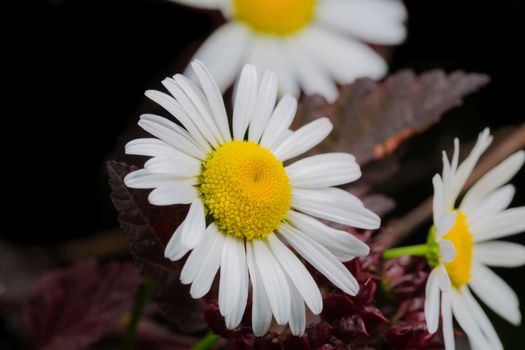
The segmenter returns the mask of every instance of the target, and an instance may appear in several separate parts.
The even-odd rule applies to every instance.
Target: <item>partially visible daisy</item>
[[[443,322],[443,330],[446,350],[454,349],[453,316],[467,335],[472,348],[492,350],[503,349],[501,342],[490,321],[472,294],[471,290],[488,306],[496,313],[514,325],[519,325],[521,321],[518,297],[508,285],[487,266],[504,267],[515,267],[525,264],[525,247],[514,243],[494,240],[525,231],[525,207],[506,209],[512,201],[515,190],[513,186],[506,184],[521,168],[525,159],[525,151],[515,153],[485,175],[466,193],[459,206],[454,205],[465,183],[482,153],[486,150],[492,140],[489,130],[485,129],[479,136],[476,144],[468,157],[458,167],[459,147],[458,139],[454,141],[454,151],[451,163],[444,152],[443,159],[444,165],[442,175],[437,174],[433,179],[434,190],[433,209],[434,226],[429,237],[429,246],[433,247],[428,255],[430,263],[435,266],[428,279],[426,287],[425,314],[429,332],[433,333],[438,329],[440,309]]]
[[[293,334],[303,334],[305,327],[305,304],[315,315],[322,311],[322,300],[319,288],[299,258],[292,252],[291,247],[342,291],[355,296],[359,284],[342,263],[369,253],[369,247],[349,233],[331,228],[314,217],[364,229],[377,229],[380,223],[378,216],[365,208],[360,200],[351,194],[335,187],[358,179],[362,174],[353,156],[345,153],[330,153],[308,157],[289,164],[284,163],[306,152],[319,143],[331,132],[332,125],[327,118],[320,118],[294,131],[288,130],[296,113],[297,102],[293,97],[284,96],[276,106],[277,82],[274,73],[266,72],[260,82],[255,67],[248,65],[244,67],[237,87],[231,129],[220,91],[210,71],[198,60],[191,64],[201,86],[180,75],[163,80],[163,84],[171,95],[156,91],[147,91],[146,95],[171,113],[183,127],[157,115],[142,115],[138,124],[155,137],[133,140],[126,145],[126,153],[153,157],[145,163],[144,168],[131,173],[125,179],[126,185],[133,188],[153,188],[148,200],[154,205],[191,204],[186,218],[175,231],[165,249],[165,257],[177,261],[191,251],[181,272],[181,283],[191,284],[190,294],[199,299],[209,291],[216,274],[220,268],[219,307],[229,329],[235,328],[240,322],[246,306],[250,282],[253,289],[252,324],[255,335],[264,335],[270,327],[273,316],[278,324],[289,324]]]
[[[179,3],[200,8],[221,10],[227,22],[213,33],[202,45],[194,56],[206,64],[217,79],[218,85],[223,91],[232,84],[244,63],[254,64],[258,69],[270,69],[278,74],[281,94],[287,93],[297,97],[301,89],[308,94],[318,93],[333,101],[337,95],[336,83],[349,83],[359,77],[381,78],[387,73],[387,65],[383,58],[363,42],[381,45],[393,45],[401,43],[406,35],[405,21],[406,17],[406,10],[401,0],[171,0]]]

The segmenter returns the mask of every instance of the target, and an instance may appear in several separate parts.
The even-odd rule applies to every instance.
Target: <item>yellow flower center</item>
[[[255,143],[246,141],[232,141],[221,146],[212,153],[203,165],[203,172],[201,178],[200,192],[208,214],[212,216],[217,226],[223,233],[248,240],[264,238],[278,228],[290,208],[291,198],[291,188],[288,177],[281,162],[267,149]]]
[[[265,34],[280,35],[287,35],[292,34],[300,30],[312,21],[314,13],[316,0],[233,0],[233,6],[236,19],[245,23],[254,30]]]
[[[445,267],[451,279],[452,284],[457,288],[459,288],[470,281],[471,277],[472,254],[473,248],[473,236],[468,227],[466,215],[459,211],[457,211],[457,215],[456,222],[452,229],[442,237],[451,241],[454,246],[456,251],[456,255],[455,259],[448,263],[445,263]]]

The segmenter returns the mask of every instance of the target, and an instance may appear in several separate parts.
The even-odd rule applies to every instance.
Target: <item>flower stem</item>
[[[144,308],[148,302],[155,288],[155,283],[151,280],[146,279],[140,288],[137,294],[135,301],[131,314],[131,318],[128,325],[125,336],[124,343],[124,350],[132,350],[136,349],[136,337],[137,327]]]
[[[427,244],[421,244],[419,245],[401,247],[389,249],[384,251],[383,255],[384,259],[389,259],[396,258],[402,256],[412,255],[419,256],[425,256],[429,253],[429,248]]]
[[[209,332],[206,336],[201,339],[192,349],[193,350],[205,350],[210,349],[219,339],[220,341],[220,336],[217,335],[211,332]]]

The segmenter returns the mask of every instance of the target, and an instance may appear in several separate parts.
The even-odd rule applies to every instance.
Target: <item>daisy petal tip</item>
[[[146,90],[144,93],[145,96],[151,99],[152,97],[153,96],[157,94],[157,91],[156,90],[148,89],[150,90]]]
[[[299,337],[303,336],[305,332],[305,330],[304,329],[300,329],[292,328],[290,329],[292,334],[293,335]]]
[[[362,242],[362,245],[358,245],[358,251],[355,253],[358,253],[357,256],[368,256],[370,253],[370,248],[366,243]],[[359,254],[361,255],[358,255]]]
[[[429,334],[435,334],[438,329],[438,323],[432,322],[430,322],[430,324],[428,319],[426,320],[427,330]]]
[[[323,309],[323,305],[321,301],[321,303],[318,307],[317,304],[314,308],[314,306],[310,307],[309,308],[312,313],[312,314],[317,315],[321,314],[321,313]]]

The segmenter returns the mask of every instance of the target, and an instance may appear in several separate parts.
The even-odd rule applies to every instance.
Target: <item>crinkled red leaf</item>
[[[154,206],[149,204],[147,197],[149,191],[128,189],[123,182],[124,177],[136,168],[123,163],[112,162],[107,163],[109,182],[112,190],[111,197],[113,203],[118,212],[118,219],[123,230],[126,234],[130,245],[130,251],[142,274],[156,282],[156,289],[153,298],[161,311],[179,331],[191,333],[204,330],[206,326],[202,312],[202,302],[191,298],[189,292],[189,287],[182,285],[179,281],[180,266],[164,257],[164,247],[174,231],[184,218],[187,212],[187,206]]]
[[[99,339],[112,328],[131,307],[135,293],[142,279],[134,265],[130,263],[108,263],[100,266],[95,260],[87,260],[66,269],[49,272],[43,275],[33,286],[28,303],[24,311],[24,321],[27,334],[36,349],[43,350],[78,350],[86,347]]]
[[[428,275],[428,267],[425,259],[421,257],[406,256],[394,259],[386,260],[383,267],[383,282],[388,291],[398,294],[405,294],[409,295],[415,292],[424,290],[424,288]]]
[[[334,129],[327,141],[323,142],[319,151],[340,151],[352,153],[362,166],[371,160],[381,158],[393,152],[401,142],[437,122],[446,111],[460,104],[463,97],[475,91],[487,83],[489,79],[487,75],[458,71],[448,74],[440,70],[434,70],[418,75],[407,69],[390,76],[383,82],[376,82],[368,78],[358,79],[354,83],[341,88],[339,97],[331,106],[318,96],[311,96],[303,99],[296,121],[296,125],[302,125],[321,116],[328,116],[334,124]]]

